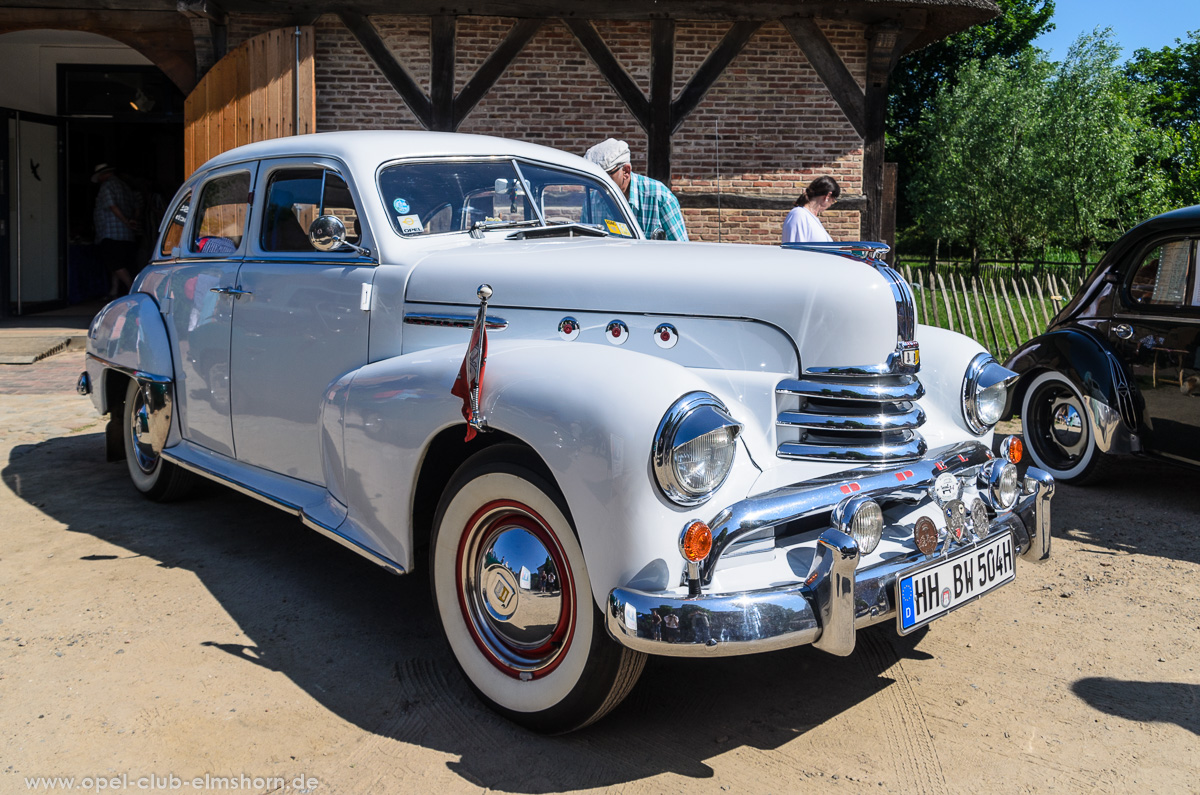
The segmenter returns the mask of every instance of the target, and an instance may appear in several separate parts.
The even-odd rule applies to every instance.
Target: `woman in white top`
[[[794,207],[787,216],[783,225],[783,243],[810,242],[833,242],[831,238],[817,217],[835,203],[840,195],[840,187],[833,177],[826,175],[813,180],[797,200]]]

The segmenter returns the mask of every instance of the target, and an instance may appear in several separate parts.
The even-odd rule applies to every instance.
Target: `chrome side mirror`
[[[316,218],[310,225],[308,234],[310,242],[315,249],[324,252],[335,251],[343,246],[347,246],[365,256],[372,256],[369,249],[350,243],[346,239],[346,229],[341,219],[332,215],[323,215]]]

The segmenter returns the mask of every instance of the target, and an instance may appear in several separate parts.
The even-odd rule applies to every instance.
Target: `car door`
[[[160,255],[175,257],[169,272],[170,308],[165,317],[175,350],[178,414],[183,438],[222,454],[233,456],[233,434],[230,416],[229,348],[237,275],[247,245],[246,232],[251,213],[251,189],[257,166],[253,163],[235,165],[210,174],[174,207]]]
[[[345,246],[342,251],[320,252],[311,245],[306,231],[318,214],[338,215],[346,226],[349,242],[372,246],[346,169],[337,162],[310,158],[263,161],[259,175],[256,231],[238,275],[239,294],[234,311],[231,345],[231,400],[234,443],[237,460],[319,485],[323,484],[319,413],[327,388],[337,377],[367,362],[370,292],[376,264],[368,256]]]
[[[1145,402],[1143,439],[1148,453],[1191,462],[1200,462],[1200,288],[1197,284],[1197,237],[1177,235],[1155,238],[1135,251],[1135,256],[1123,277],[1110,330],[1110,342],[1133,374]]]

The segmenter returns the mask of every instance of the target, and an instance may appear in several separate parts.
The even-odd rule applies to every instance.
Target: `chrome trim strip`
[[[914,406],[905,411],[893,414],[884,413],[876,414],[851,414],[839,413],[834,410],[827,413],[809,405],[808,410],[793,412],[789,411],[781,412],[775,424],[817,430],[827,429],[883,432],[915,429],[924,424],[926,417],[921,407]]]
[[[338,533],[335,529],[322,524],[304,512],[303,507],[281,499],[226,475],[214,471],[175,455],[170,449],[161,452],[162,457],[184,469],[222,484],[246,496],[253,498],[298,517],[304,525],[372,561],[397,574],[407,573],[401,565],[361,544]]]
[[[166,384],[173,384],[173,378],[169,376],[164,376],[150,373],[118,364],[89,352],[87,352],[86,357],[99,363],[105,367],[116,370],[130,377],[145,383]]]
[[[863,262],[871,262],[879,259],[891,249],[887,243],[863,241],[845,242],[800,242],[782,243],[781,248],[791,250],[803,250],[812,252],[833,254]]]
[[[852,588],[840,577],[839,606],[823,604],[818,589],[799,582],[759,590],[692,597],[679,592],[648,592],[626,587],[610,591],[605,623],[611,636],[625,647],[651,654],[676,657],[727,656],[764,652],[806,644],[816,644],[828,632],[827,647],[840,638],[840,649],[851,648],[856,631],[896,617],[895,584],[899,574],[933,558],[916,551],[851,574]],[[1039,531],[1030,530],[1044,518],[1047,539],[1049,535],[1049,513],[1038,506],[1042,501],[1040,484],[1035,493],[1025,495],[1016,513],[1006,513],[992,519],[987,539],[1000,532],[1011,532],[1019,557],[1036,561],[1043,547]],[[677,636],[654,636],[652,611],[670,611],[680,615],[680,630]],[[832,536],[822,534],[833,550],[839,549]],[[704,615],[702,620],[692,621],[696,613]],[[823,625],[818,617],[829,616]],[[1052,496],[1052,487],[1044,498]]]
[[[895,442],[882,442],[871,440],[862,445],[854,445],[848,441],[826,443],[809,441],[781,443],[777,450],[777,457],[791,459],[867,463],[897,463],[920,459],[927,450],[927,444],[923,437],[912,431],[900,431],[906,438]]]
[[[845,495],[841,489],[844,484],[855,481],[859,486],[857,493],[877,500],[898,498],[923,499],[936,476],[945,471],[953,472],[979,466],[993,458],[988,448],[977,442],[963,442],[938,449],[929,457],[898,467],[885,468],[867,467],[843,471],[743,499],[722,511],[708,523],[713,532],[713,549],[701,566],[702,584],[709,584],[718,563],[725,550],[737,540],[761,529],[830,511]],[[912,476],[899,481],[896,476],[897,469],[913,472]]]
[[[910,375],[895,376],[899,383],[875,383],[863,384],[841,381],[821,381],[809,379],[785,379],[776,386],[776,394],[797,394],[804,397],[876,402],[909,402],[919,400],[925,393],[920,381]]]
[[[460,328],[474,328],[476,317],[472,315],[429,313],[414,313],[404,315],[404,324]],[[488,331],[504,331],[509,326],[506,319],[494,316],[487,316],[486,323]]]

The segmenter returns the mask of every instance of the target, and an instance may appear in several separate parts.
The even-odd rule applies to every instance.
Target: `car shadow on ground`
[[[1196,470],[1149,459],[1124,458],[1113,461],[1111,471],[1101,482],[1086,486],[1059,485],[1052,502],[1052,534],[1101,548],[1097,554],[1135,553],[1200,564],[1200,533],[1193,532],[1200,527],[1196,517],[1200,515],[1200,489],[1196,489]],[[1146,511],[1147,504],[1155,507],[1153,511]],[[1106,499],[1096,499],[1102,493]]]
[[[1173,722],[1196,735],[1200,734],[1200,685],[1175,682],[1130,681],[1104,677],[1094,677],[1079,680],[1072,684],[1072,691],[1094,708],[1104,713],[1139,723]],[[1165,714],[1161,707],[1167,703],[1185,705],[1184,709],[1175,709]]]
[[[772,750],[896,684],[888,672],[900,659],[930,659],[919,647],[923,633],[898,638],[889,626],[860,632],[856,654],[844,660],[804,647],[754,656],[704,660],[652,658],[632,695],[607,718],[581,731],[556,738],[532,735],[490,712],[475,697],[458,672],[435,619],[425,573],[397,577],[303,527],[294,517],[217,485],[207,484],[185,502],[162,506],[145,500],[129,483],[124,464],[105,464],[101,434],[54,439],[14,449],[1,475],[12,490],[72,532],[86,534],[171,567],[192,571],[251,642],[199,636],[193,642],[282,674],[339,717],[370,733],[452,754],[451,770],[474,784],[509,791],[533,793],[611,786],[668,773],[704,780],[714,774],[707,760],[740,746]],[[96,567],[119,567],[126,556],[105,551],[79,556]]]

